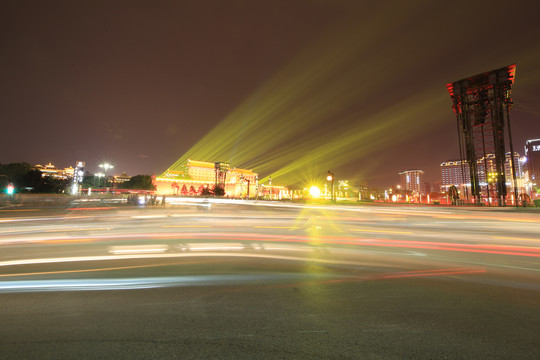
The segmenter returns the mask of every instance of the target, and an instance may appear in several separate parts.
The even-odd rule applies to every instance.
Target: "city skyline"
[[[347,1],[327,3],[309,1],[264,3],[211,1],[204,4],[189,2],[150,5],[128,2],[77,4],[62,1],[49,6],[38,2],[5,5],[2,36],[6,55],[2,60],[3,85],[1,114],[10,135],[0,143],[0,162],[57,163],[67,167],[82,159],[92,173],[100,162],[109,161],[130,174],[146,173],[159,175],[192,148],[201,153],[197,146],[205,137],[211,140],[201,148],[221,157],[201,161],[228,161],[266,176],[293,182],[295,173],[306,170],[301,179],[325,174],[330,167],[340,179],[364,179],[372,186],[388,187],[397,183],[401,170],[422,168],[429,183],[440,179],[439,163],[459,157],[455,119],[446,88],[447,83],[516,62],[517,68],[511,117],[515,150],[521,153],[526,139],[540,138],[540,108],[536,101],[540,93],[539,52],[534,42],[540,31],[535,19],[539,5],[516,2],[509,11],[506,1],[469,4],[467,13],[457,4],[449,5],[424,2],[360,5]],[[221,136],[227,137],[222,145],[215,141]],[[450,25],[459,18],[459,26]]]
[[[461,162],[467,163],[466,159],[460,161],[459,157],[454,159],[448,159],[440,163],[438,173],[439,177],[430,177],[431,181],[423,182],[421,184],[431,184],[431,182],[441,185],[454,185],[461,184],[461,170],[458,170],[459,175],[446,173],[442,168],[455,166],[457,168],[461,169]],[[518,176],[521,176],[521,172],[526,168],[527,154],[523,152],[515,151]],[[412,169],[407,169],[397,173],[397,180],[389,187],[394,187],[398,185],[403,187],[403,174],[409,172],[418,171],[425,172],[420,169],[416,170]],[[512,170],[509,162],[508,161],[509,151],[506,155],[505,172],[507,177],[511,177]],[[61,167],[56,167],[56,165],[49,162],[45,166],[40,164],[32,165],[42,171],[42,168],[53,167],[60,170]],[[96,171],[85,170],[90,176],[103,171],[99,166],[95,167]],[[114,173],[115,174],[127,175],[125,170],[116,169]],[[530,143],[540,141],[540,139],[527,139],[525,148]],[[447,192],[442,186],[441,189],[434,189],[434,192]],[[72,164],[65,167],[64,171],[71,169],[73,169]],[[468,168],[466,168],[467,172],[466,179],[469,179]],[[147,174],[150,175],[154,175],[158,178],[161,178],[156,174]],[[141,173],[133,173],[130,175],[138,175]],[[372,188],[377,188],[378,186],[369,186]],[[350,181],[350,179],[344,179],[342,180]]]

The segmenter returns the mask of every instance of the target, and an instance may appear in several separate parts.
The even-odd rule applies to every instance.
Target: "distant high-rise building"
[[[424,171],[420,170],[410,170],[399,173],[401,180],[401,185],[402,189],[411,191],[419,193],[423,192],[424,178]]]
[[[433,184],[432,188],[434,192],[441,192],[441,189],[442,185],[441,181],[435,181],[434,183],[433,181]]]
[[[465,186],[470,187],[470,168],[467,161],[454,160],[441,163],[442,191],[447,191],[449,187],[453,185],[463,190]],[[477,175],[480,186],[487,186],[488,178],[494,178],[493,173],[496,173],[495,159],[495,155],[491,154],[486,154],[486,156],[481,158],[476,161]],[[512,166],[510,152],[505,153],[505,161],[504,165],[505,173],[505,181],[509,191],[513,191]],[[524,175],[523,166],[523,161],[520,161],[520,153],[514,152],[514,166],[516,170],[516,177],[519,181]]]
[[[525,146],[526,168],[528,172],[530,182],[533,187],[537,187],[540,186],[540,139],[536,139],[532,140],[527,140]]]
[[[514,151],[514,163],[512,166],[510,152],[505,153],[505,173],[507,186],[509,186],[509,192],[513,187],[513,166],[516,171],[516,181],[524,176],[523,162],[520,159],[520,154]]]
[[[453,185],[457,187],[463,186],[466,184],[470,184],[470,169],[466,160],[462,161],[458,160],[448,161],[441,163],[441,177],[442,181],[441,186],[441,191],[446,192],[449,187]]]

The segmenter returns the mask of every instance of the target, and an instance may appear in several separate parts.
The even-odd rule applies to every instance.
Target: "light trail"
[[[119,270],[135,269],[140,268],[156,267],[173,265],[177,263],[162,263],[158,264],[144,265],[126,266],[120,267],[98,268],[77,270],[50,271],[25,273],[0,274],[0,277],[6,277],[29,276],[43,275],[62,274],[76,273],[97,272]]]
[[[209,228],[214,227],[211,225],[164,225],[163,228]]]
[[[253,226],[253,228],[271,229],[299,229],[299,227],[281,226]]]
[[[486,273],[486,269],[476,269],[459,268],[455,269],[448,269],[434,270],[412,271],[403,273],[384,275],[381,277],[385,279],[392,278],[411,278],[424,277],[443,276],[458,275],[480,273]]]
[[[360,229],[348,229],[349,231],[358,232],[363,232],[378,233],[382,233],[401,234],[413,234],[413,232],[400,231],[382,230],[378,230]]]
[[[82,208],[70,208],[67,210],[74,211],[79,211],[92,210],[96,211],[103,210],[108,210],[117,208],[119,207],[92,207],[84,208],[80,207]]]
[[[319,234],[316,238],[317,242],[321,244],[334,244],[377,247],[400,248],[420,249],[443,250],[461,252],[507,255],[533,257],[540,257],[540,248],[523,247],[507,245],[497,245],[452,243],[446,242],[418,241],[406,240],[361,238],[349,237],[323,236]],[[295,235],[287,235],[256,233],[219,233],[158,233],[136,234],[128,234],[104,236],[94,236],[95,241],[110,239],[127,239],[134,238],[139,239],[143,238],[156,239],[194,239],[192,238],[211,240],[231,239],[245,241],[291,242],[296,242],[313,243],[313,236]],[[73,241],[77,239],[70,238],[65,240]],[[59,240],[55,238],[50,240]],[[29,241],[37,241],[33,239]]]
[[[540,239],[526,238],[507,237],[505,237],[493,236],[492,238],[494,239],[509,240],[526,241],[533,241],[540,242]]]
[[[104,230],[109,231],[112,229],[110,228],[85,228],[81,229],[65,229],[45,230],[41,230],[39,231],[47,233],[56,232],[69,232],[88,231],[100,231]]]
[[[113,246],[109,247],[109,253],[115,254],[144,254],[161,253],[165,252],[170,248],[166,245],[130,245],[126,246]]]
[[[41,209],[0,209],[0,212],[34,212],[41,211]]]

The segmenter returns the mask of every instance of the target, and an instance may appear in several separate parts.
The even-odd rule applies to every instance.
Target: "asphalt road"
[[[540,359],[540,212],[525,212],[514,209],[478,209],[389,206],[329,206],[237,201],[212,202],[170,198],[167,207],[129,207],[114,203],[80,202],[65,208],[0,208],[0,358],[89,358],[129,359],[178,358],[234,358],[489,359]]]

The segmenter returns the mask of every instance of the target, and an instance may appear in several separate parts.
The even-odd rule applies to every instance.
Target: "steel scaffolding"
[[[452,106],[457,119],[460,153],[462,164],[466,162],[469,167],[471,184],[469,184],[471,195],[477,205],[483,204],[503,206],[506,202],[507,189],[505,178],[505,160],[506,146],[504,137],[505,121],[508,128],[508,143],[511,153],[514,154],[511,134],[509,112],[512,105],[511,90],[515,78],[516,64],[454,82],[447,85],[452,101]],[[517,189],[514,156],[510,156],[513,176],[514,202],[517,197]],[[468,198],[468,188],[466,187],[466,197]]]

